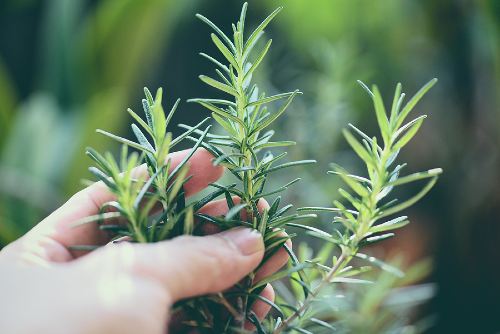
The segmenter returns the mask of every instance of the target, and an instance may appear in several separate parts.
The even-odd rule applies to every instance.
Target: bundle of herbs
[[[264,42],[264,30],[281,9],[275,10],[251,32],[245,31],[246,2],[238,22],[232,25],[232,39],[202,14],[196,16],[212,29],[211,38],[220,56],[201,55],[215,65],[215,77],[200,75],[202,81],[228,97],[224,98],[196,98],[189,100],[207,109],[218,126],[217,133],[211,132],[206,119],[194,126],[180,125],[186,131],[175,139],[167,129],[180,100],[166,114],[162,107],[162,89],[158,90],[155,97],[146,88],[143,103],[145,119],[128,109],[135,122],[131,126],[137,140],[133,141],[104,131],[99,132],[123,144],[121,155],[117,162],[109,152],[101,154],[90,148],[86,152],[96,163],[89,171],[115,195],[116,199],[103,205],[101,214],[86,219],[80,223],[98,223],[100,228],[113,234],[113,239],[142,243],[168,240],[184,234],[203,234],[203,226],[208,224],[222,230],[238,227],[249,227],[261,233],[265,244],[265,254],[261,266],[282,248],[289,254],[289,263],[286,268],[270,276],[256,280],[255,270],[230,290],[215,295],[198,297],[181,301],[174,306],[175,312],[181,312],[185,327],[207,333],[274,333],[293,332],[304,333],[331,332],[342,327],[340,318],[323,313],[320,304],[335,297],[331,288],[337,284],[370,284],[358,276],[368,269],[352,259],[358,259],[398,277],[405,275],[393,266],[360,251],[363,247],[395,236],[392,231],[408,224],[408,217],[399,214],[422,198],[436,183],[440,169],[400,176],[406,164],[396,164],[399,153],[419,130],[426,115],[407,121],[409,114],[420,99],[437,81],[431,80],[405,104],[401,84],[397,85],[391,108],[387,113],[380,93],[376,86],[371,89],[361,83],[372,99],[381,137],[369,136],[353,125],[344,132],[345,139],[367,168],[364,176],[354,175],[336,164],[330,173],[341,178],[349,190],[337,189],[343,201],[335,200],[332,208],[315,206],[293,209],[293,203],[284,203],[280,194],[301,180],[292,176],[289,182],[276,188],[268,188],[274,173],[293,173],[294,167],[312,164],[315,160],[286,161],[286,152],[278,154],[273,153],[296,143],[292,141],[274,141],[273,125],[286,111],[300,90],[268,96],[257,87],[252,78],[270,49],[271,40]],[[235,182],[223,184],[213,183],[211,192],[203,198],[188,203],[183,187],[190,178],[188,160],[201,146],[214,156],[213,164],[224,166]],[[323,243],[316,255],[309,258],[296,256],[289,240],[297,235],[306,234],[317,238]],[[403,201],[389,198],[394,188],[420,180],[427,180],[426,184],[415,196]],[[202,207],[221,196],[227,202],[228,210],[224,216],[216,217],[198,212]],[[182,140],[194,141],[192,148],[180,164],[172,167],[169,155]],[[273,308],[263,320],[251,310],[256,300],[266,303]],[[260,294],[266,286],[278,283],[276,302]],[[334,213],[331,223],[313,224],[317,212]]]

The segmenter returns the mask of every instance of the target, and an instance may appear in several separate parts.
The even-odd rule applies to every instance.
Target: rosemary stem
[[[254,195],[253,184],[254,171],[250,170],[245,170],[243,174],[244,189],[243,196],[240,200],[246,204],[246,220],[252,223],[253,227],[257,228],[254,223],[252,199]],[[245,74],[243,68],[243,64],[239,62],[241,57],[237,61],[239,65],[236,69],[237,74],[234,82],[238,94],[235,99],[237,118],[244,119],[246,110],[246,97],[243,85],[243,79]],[[247,146],[248,140],[247,135],[247,131],[244,127],[240,125],[240,131],[241,137],[239,138],[242,144],[240,150],[242,157],[238,159],[240,168],[252,166],[252,152]],[[249,298],[247,292],[241,299],[241,303],[238,308],[240,313],[239,317],[235,317],[235,325],[240,329],[244,330],[245,323],[247,318]],[[243,286],[243,290],[249,290],[253,284],[254,273],[252,271],[245,279]]]
[[[333,279],[338,270],[344,266],[351,258],[347,256],[345,251],[343,251],[335,264],[324,278],[320,282],[317,287],[312,290],[299,309],[281,323],[273,332],[273,334],[280,334],[284,330],[290,326],[290,324],[304,312],[314,300],[322,289]]]

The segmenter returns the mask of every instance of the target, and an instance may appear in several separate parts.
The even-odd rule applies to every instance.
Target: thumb
[[[257,267],[263,258],[264,250],[264,245],[261,235],[256,231],[246,228],[237,228],[221,233],[202,237],[182,236],[169,241],[150,244],[133,245],[132,249],[133,256],[120,256],[112,258],[129,258],[128,267],[136,274],[157,280],[165,287],[173,302],[184,298],[211,293],[219,292],[232,286]],[[125,247],[118,247],[117,251],[123,250],[130,254],[130,244]]]

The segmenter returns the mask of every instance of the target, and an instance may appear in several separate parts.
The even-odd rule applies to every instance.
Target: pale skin
[[[0,333],[28,333],[75,334],[102,333],[142,333],[147,334],[166,333],[168,326],[171,306],[177,301],[185,298],[224,291],[239,281],[259,265],[264,253],[262,237],[256,232],[246,229],[237,229],[202,237],[185,236],[153,244],[142,245],[125,242],[108,245],[88,254],[70,251],[72,245],[107,245],[109,237],[93,224],[88,224],[75,228],[71,225],[77,220],[97,213],[100,204],[114,199],[102,184],[97,183],[75,194],[63,205],[21,238],[5,247],[0,253],[0,310]],[[224,169],[212,165],[212,155],[200,148],[189,161],[191,179],[185,186],[186,195],[193,195],[221,177]],[[286,263],[288,257],[284,250],[280,250],[258,270],[256,280],[276,272]],[[222,215],[228,210],[225,200],[210,202],[200,211],[215,216]],[[258,300],[252,307],[260,319],[266,315],[270,306]],[[173,152],[170,157],[174,168],[188,152]],[[261,294],[268,299],[274,299],[273,287],[269,284]],[[269,205],[262,200],[259,204],[261,210]]]

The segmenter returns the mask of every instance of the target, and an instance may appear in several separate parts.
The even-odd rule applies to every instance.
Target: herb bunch
[[[380,138],[369,136],[354,126],[343,132],[348,143],[366,166],[366,175],[356,176],[336,164],[330,173],[339,176],[350,190],[338,189],[343,202],[335,200],[333,208],[305,207],[291,213],[292,203],[282,203],[281,193],[301,179],[295,178],[278,188],[268,189],[273,173],[292,167],[313,164],[315,160],[285,161],[286,152],[275,155],[272,151],[296,144],[291,141],[274,141],[273,125],[285,112],[298,94],[298,90],[270,96],[260,91],[252,78],[270,48],[272,41],[268,40],[260,47],[265,29],[282,8],[274,11],[249,34],[245,29],[247,4],[244,3],[238,23],[232,25],[233,33],[231,39],[209,19],[201,15],[196,16],[214,30],[210,37],[220,53],[219,58],[200,53],[215,65],[216,78],[200,75],[202,82],[229,96],[225,98],[197,98],[189,100],[209,110],[221,129],[221,133],[209,133],[210,126],[201,129],[206,119],[194,126],[180,125],[186,132],[174,139],[166,129],[178,105],[179,99],[166,115],[162,107],[162,89],[154,97],[146,88],[143,103],[145,120],[129,109],[130,114],[136,123],[131,127],[137,141],[132,141],[101,130],[97,131],[123,144],[119,163],[108,151],[102,155],[90,148],[86,152],[97,165],[88,170],[116,196],[116,200],[104,204],[99,215],[86,218],[77,224],[97,222],[100,229],[113,233],[114,239],[125,237],[134,242],[155,242],[173,238],[179,235],[198,233],[204,224],[214,224],[222,230],[242,226],[258,230],[263,236],[265,247],[264,263],[280,249],[285,249],[289,255],[288,268],[255,282],[255,274],[259,267],[229,291],[180,301],[174,307],[174,312],[181,312],[184,326],[207,333],[245,333],[250,322],[259,334],[291,332],[316,333],[318,327],[329,333],[336,329],[335,317],[320,313],[319,298],[334,299],[334,295],[324,294],[340,283],[370,283],[360,277],[367,267],[358,267],[353,259],[358,259],[398,277],[404,276],[400,270],[380,260],[360,252],[362,247],[395,236],[392,231],[408,224],[408,217],[396,215],[421,199],[435,184],[442,169],[433,169],[400,177],[405,164],[395,164],[401,149],[415,136],[423,122],[425,114],[405,123],[408,116],[417,103],[437,80],[431,80],[403,106],[405,94],[401,93],[401,84],[397,85],[390,112],[386,111],[380,92],[375,85],[371,90],[361,83],[373,100],[376,117],[381,134]],[[203,198],[187,204],[183,187],[189,179],[187,162],[199,146],[214,154],[213,164],[225,166],[236,182],[228,184],[212,183],[214,190]],[[325,242],[315,256],[297,256],[286,242],[295,235],[285,233],[287,227],[301,230]],[[402,202],[388,198],[395,188],[418,180],[427,180],[427,184],[414,196]],[[297,221],[316,217],[316,212],[332,212],[336,214],[328,231],[302,224]],[[221,196],[226,200],[229,210],[223,217],[215,217],[198,212],[204,205]],[[185,138],[195,143],[189,154],[177,166],[172,166],[168,154]],[[251,309],[257,300],[267,303],[273,308],[265,319],[259,319]],[[277,290],[276,303],[259,295],[269,283],[275,283]],[[265,209],[259,211],[261,200],[276,196]],[[129,154],[129,146],[139,151]],[[111,223],[115,218],[126,222]],[[285,278],[289,279],[288,285],[281,282]],[[333,255],[337,247],[339,255]]]
[[[186,201],[183,186],[189,179],[187,161],[201,144],[210,127],[205,129],[199,139],[183,160],[175,166],[171,166],[171,160],[167,157],[173,148],[194,131],[199,129],[208,119],[204,120],[174,139],[171,133],[166,131],[168,125],[178,106],[180,100],[176,101],[167,115],[162,106],[162,89],[158,89],[155,99],[147,88],[145,88],[145,97],[142,101],[146,121],[129,108],[128,111],[137,124],[132,123],[131,127],[137,142],[100,130],[98,132],[123,144],[119,164],[108,151],[102,155],[93,149],[88,147],[86,154],[96,163],[96,167],[90,167],[89,171],[100,181],[104,183],[110,191],[116,195],[116,200],[105,203],[101,208],[102,213],[85,219],[77,224],[98,221],[100,229],[113,233],[114,238],[127,237],[129,241],[143,243],[160,241],[184,234],[191,234],[193,230],[193,205],[186,205]],[[105,224],[110,218],[121,218],[126,224]],[[138,151],[129,154],[128,147],[132,147]]]

